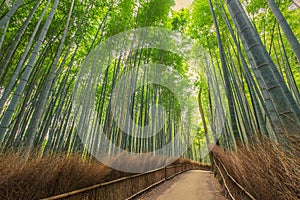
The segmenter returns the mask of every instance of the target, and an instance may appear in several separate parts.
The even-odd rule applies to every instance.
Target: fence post
[[[166,169],[167,171],[166,167],[165,165],[164,172],[165,176],[164,174],[165,178],[165,182],[167,179],[167,174]]]

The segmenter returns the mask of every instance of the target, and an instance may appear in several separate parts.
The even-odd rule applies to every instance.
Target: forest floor
[[[211,172],[198,170],[192,170],[177,176],[170,180],[163,183],[149,191],[136,198],[139,200],[171,200],[169,199],[176,200],[197,200],[201,199],[206,200],[223,200],[227,199],[221,194],[221,187]]]

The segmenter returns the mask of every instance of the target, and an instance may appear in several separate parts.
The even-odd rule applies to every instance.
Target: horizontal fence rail
[[[206,170],[210,168],[207,166],[201,166],[194,164],[187,164],[183,165],[177,165],[164,167],[151,171],[144,173],[122,178],[108,182],[103,183],[94,185],[93,186],[66,193],[43,199],[46,200],[78,200],[76,199],[85,200],[95,200],[124,199],[131,199],[145,191],[179,174],[189,170],[197,169],[201,169]]]
[[[219,158],[215,156],[213,156],[213,159],[214,165],[217,169],[221,176],[223,180],[224,186],[228,193],[231,199],[236,200],[255,200],[255,199],[249,192],[248,193],[244,187],[243,187],[230,175],[225,166]]]

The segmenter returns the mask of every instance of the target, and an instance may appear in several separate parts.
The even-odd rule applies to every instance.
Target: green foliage
[[[107,64],[108,68],[99,82],[97,90],[97,112],[100,117],[101,128],[111,123],[110,109],[112,89],[121,76],[139,64],[158,63],[170,66],[185,77],[193,76],[200,80],[192,80],[196,94],[201,87],[202,93],[201,97],[206,123],[207,121],[210,142],[217,139],[212,135],[216,133],[221,135],[224,146],[230,143],[231,130],[229,126],[228,111],[228,105],[225,95],[224,77],[220,65],[219,51],[214,24],[208,1],[195,0],[190,8],[182,9],[176,12],[170,9],[174,4],[174,0],[120,0],[116,1],[96,0],[76,0],[71,16],[70,24],[59,62],[55,69],[55,77],[51,87],[51,91],[47,98],[47,107],[44,112],[40,123],[38,133],[35,137],[35,147],[45,149],[48,141],[51,143],[49,147],[51,152],[66,151],[83,151],[74,123],[75,117],[72,108],[72,97],[76,79],[84,65],[91,50],[96,48],[99,44],[112,36],[125,31],[142,27],[162,27],[181,32],[191,37],[204,48],[198,51],[205,51],[207,56],[201,66],[189,66],[188,61],[175,54],[155,49],[135,50],[119,57],[111,59]],[[254,134],[259,127],[257,105],[261,108],[265,120],[264,102],[259,101],[262,90],[255,88],[259,85],[257,80],[250,80],[249,75],[253,76],[253,71],[247,72],[247,67],[251,68],[243,47],[240,53],[237,46],[241,46],[240,39],[224,2],[216,0],[213,4],[219,26],[222,42],[224,46],[234,101],[236,117],[239,124],[239,130],[245,139],[246,143],[250,129]],[[62,38],[72,1],[61,0],[59,4],[37,57],[23,94],[18,102],[9,125],[2,134],[1,147],[18,150],[22,148],[26,130],[33,114],[39,107],[37,103],[46,81]],[[26,67],[35,45],[50,12],[53,1],[49,5],[35,36],[31,36],[46,5],[46,0],[41,2],[21,37],[6,67],[4,67],[5,59],[17,36],[36,1],[25,0],[12,17],[6,31],[2,28],[0,32],[3,37],[3,43],[0,49],[0,68],[3,72],[3,77],[0,81],[0,98],[10,83],[13,87],[0,110],[0,122],[6,112]],[[167,116],[159,116],[167,125],[159,136],[148,143],[130,138],[114,125],[107,129],[114,142],[126,149],[148,151],[153,150],[172,138],[181,127],[180,118],[182,113],[178,101],[174,98],[174,94],[165,88],[155,85],[139,88],[131,98],[135,99],[132,109],[134,113],[134,120],[141,124],[147,124],[149,120],[149,109],[152,104],[156,105],[160,103],[167,108]],[[299,89],[300,83],[299,63],[285,38],[265,0],[242,1],[252,22],[272,58],[291,90],[292,86],[291,82],[293,77]],[[279,0],[279,7],[297,38],[300,38],[300,9],[290,9],[291,2],[287,0]],[[193,143],[193,151],[199,152],[198,147],[205,145],[203,120],[197,132],[190,135],[197,135]],[[8,13],[11,7],[8,1],[3,1],[0,8],[0,20]],[[29,50],[24,63],[17,72],[17,66],[32,37],[34,43],[28,46]],[[233,26],[233,33],[237,40],[236,45],[227,25]],[[247,124],[253,124],[252,128],[247,129]],[[256,106],[254,97],[259,99]],[[190,127],[182,128],[188,132]],[[293,76],[289,74],[289,66]],[[245,57],[245,67],[242,57]],[[263,121],[270,126],[269,121]],[[13,79],[15,72],[17,79]],[[132,127],[132,131],[138,131]],[[299,95],[294,92],[294,96]]]

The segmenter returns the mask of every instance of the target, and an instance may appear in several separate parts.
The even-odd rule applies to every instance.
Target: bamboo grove
[[[85,156],[90,156],[78,135],[80,129],[75,126],[79,113],[74,111],[73,91],[77,88],[76,81],[93,50],[109,38],[125,31],[146,27],[158,27],[182,32],[196,41],[201,47],[199,51],[205,52],[203,62],[198,66],[191,67],[186,60],[175,54],[162,50],[142,48],[125,52],[120,51],[117,58],[108,59],[105,71],[97,87],[95,112],[97,117],[94,128],[101,127],[109,139],[120,148],[133,152],[140,153],[154,151],[168,144],[179,133],[182,142],[194,138],[184,156],[200,161],[207,150],[206,144],[217,143],[225,148],[234,148],[236,144],[251,144],[253,136],[262,134],[282,144],[286,144],[288,135],[297,135],[300,131],[300,99],[299,95],[300,77],[300,49],[299,40],[300,34],[299,7],[297,3],[287,0],[253,0],[249,1],[229,0],[195,0],[189,8],[173,11],[174,1],[170,0],[70,0],[52,0],[42,1],[19,0],[11,1],[3,0],[0,4],[0,114],[0,146],[2,152],[35,150],[41,155],[63,152],[69,153],[80,152]],[[118,102],[124,102],[131,98],[131,106],[119,109],[121,123],[128,123],[127,128],[134,136],[127,135],[112,119],[113,105],[113,90],[123,74],[140,65],[158,63],[171,66],[183,76],[189,78],[192,84],[191,88],[198,94],[188,101],[197,102],[201,117],[196,130],[181,122],[183,113],[173,93],[163,86],[153,84],[136,87],[137,80],[145,83],[146,76],[136,77],[135,82],[129,83],[118,90],[125,90],[132,86],[136,91],[130,96],[118,96]],[[139,135],[145,133],[145,129],[139,130],[139,125],[144,126],[151,124],[153,129],[158,129],[160,123],[164,124],[159,133],[147,141]],[[88,135],[92,142],[102,139],[95,133]],[[125,116],[124,112],[130,112],[134,123],[129,123]],[[160,112],[158,106],[164,106],[164,113]]]

